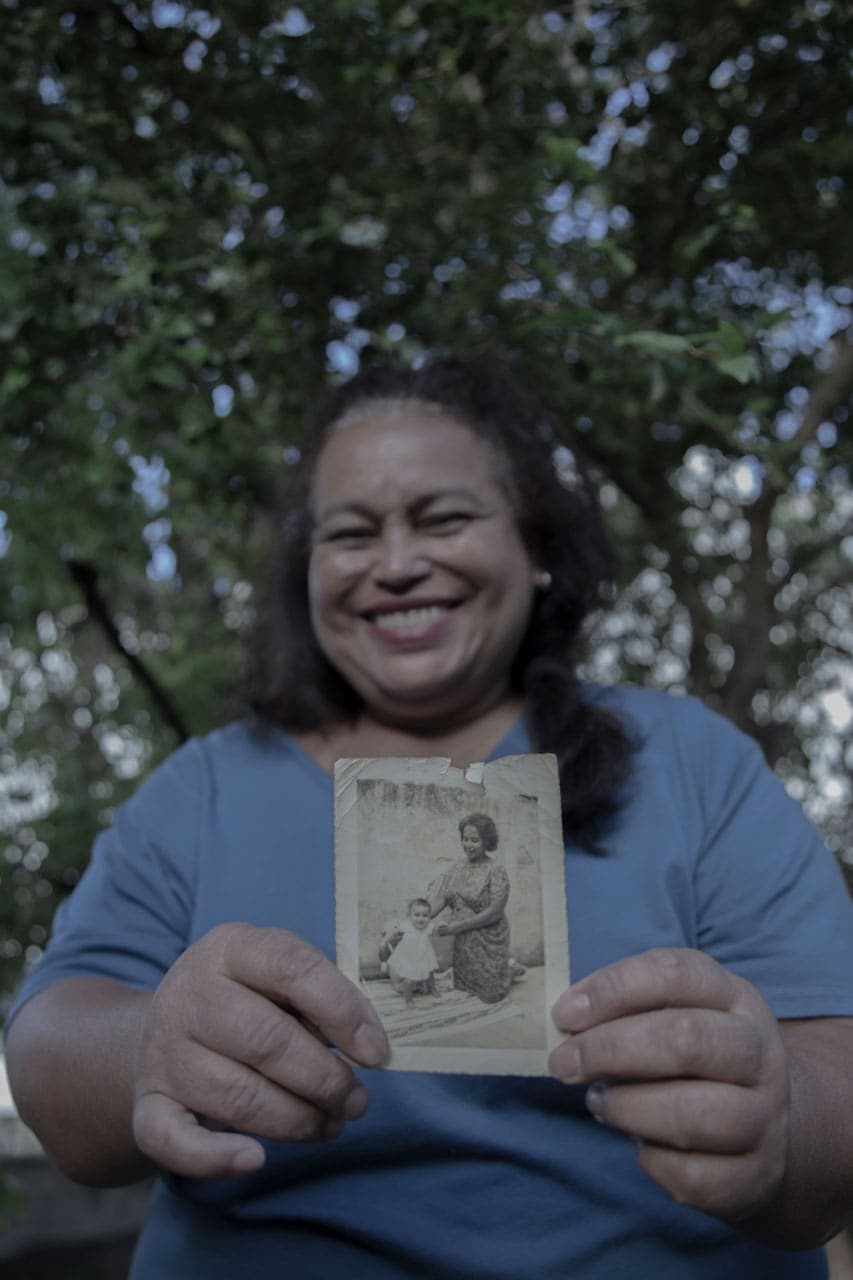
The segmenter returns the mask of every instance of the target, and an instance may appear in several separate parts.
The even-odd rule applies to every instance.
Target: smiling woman
[[[430,906],[432,914],[437,914],[447,906],[451,909],[450,921],[437,927],[436,934],[447,934],[453,937],[453,981],[455,987],[472,993],[485,1003],[492,1004],[504,998],[510,989],[512,979],[510,961],[510,932],[505,910],[510,888],[506,870],[487,856],[498,847],[498,834],[494,821],[485,813],[472,813],[459,822],[463,859],[452,866],[432,895]]]
[[[286,504],[268,608],[258,624],[247,717],[177,751],[118,812],[12,1012],[5,1046],[19,1111],[68,1174],[85,1182],[127,1182],[158,1166],[162,1172],[131,1278],[370,1275],[372,1280],[645,1276],[809,1280],[825,1273],[818,1245],[853,1208],[853,915],[833,859],[744,735],[691,699],[580,685],[574,666],[582,621],[605,595],[609,560],[593,493],[578,457],[568,475],[555,422],[503,374],[442,359],[417,370],[372,370],[334,391],[314,421]],[[456,765],[533,751],[554,752],[561,778],[574,984],[554,1004],[553,1019],[566,1036],[550,1057],[551,1080],[377,1072],[388,1048],[374,1008],[333,965],[335,912],[332,765],[338,757],[450,757]],[[509,985],[508,874],[490,854],[499,836],[487,814],[469,812],[460,822],[461,853],[428,898],[410,903],[412,929],[447,908],[455,983],[488,1004],[503,1000]]]
[[[264,719],[303,735],[303,745],[328,768],[343,755],[421,753],[426,734],[433,754],[447,754],[459,763],[484,758],[524,708],[536,741],[547,743],[560,762],[564,826],[583,844],[592,845],[629,766],[631,739],[619,717],[582,696],[572,663],[583,620],[606,597],[611,560],[594,493],[579,462],[565,484],[554,461],[559,437],[540,404],[497,371],[440,359],[415,371],[381,367],[368,370],[331,393],[308,428],[302,458],[288,491],[271,591],[256,636],[248,700]]]

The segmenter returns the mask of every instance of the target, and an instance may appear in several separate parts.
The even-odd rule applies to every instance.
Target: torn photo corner
[[[343,759],[335,765],[336,964],[373,1001],[390,1041],[389,1069],[517,1075],[547,1075],[547,1054],[563,1039],[550,1018],[552,1004],[569,985],[568,932],[559,779],[554,755],[522,755],[456,768],[445,758]]]

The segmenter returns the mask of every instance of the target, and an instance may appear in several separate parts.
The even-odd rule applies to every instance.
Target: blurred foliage
[[[849,409],[853,383],[850,92],[851,8],[828,0],[742,0],[715,8],[679,0],[539,6],[479,0],[240,2],[207,11],[186,3],[79,0],[60,5],[0,0],[0,562],[5,607],[0,636],[0,949],[7,987],[43,944],[57,900],[76,882],[96,832],[139,777],[186,733],[206,731],[228,714],[256,575],[269,538],[275,480],[293,457],[303,416],[323,387],[377,355],[414,359],[429,350],[498,355],[561,416],[566,450],[579,446],[593,463],[621,562],[622,603],[596,630],[588,670],[596,676],[694,691],[757,736],[774,766],[844,857],[849,850],[853,519]]]

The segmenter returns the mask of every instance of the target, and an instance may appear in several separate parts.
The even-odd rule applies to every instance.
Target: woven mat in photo
[[[446,1037],[457,1029],[470,1029],[522,1015],[522,1010],[508,997],[494,1004],[485,1004],[475,996],[453,988],[450,971],[437,978],[438,996],[417,995],[409,1006],[393,988],[390,981],[382,979],[362,980],[361,987],[375,1007],[390,1040],[396,1043],[420,1043]]]

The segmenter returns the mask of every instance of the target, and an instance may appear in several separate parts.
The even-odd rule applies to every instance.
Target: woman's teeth
[[[402,630],[427,624],[445,615],[448,611],[445,606],[434,606],[397,611],[390,613],[383,613],[374,618],[374,623],[384,629],[389,630]]]

